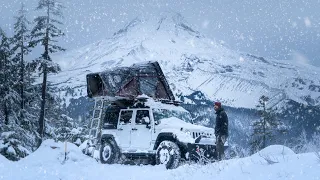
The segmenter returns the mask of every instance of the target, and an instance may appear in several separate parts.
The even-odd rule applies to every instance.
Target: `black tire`
[[[120,151],[115,141],[111,139],[106,139],[101,142],[100,153],[100,160],[102,164],[112,164],[117,163],[120,155]]]
[[[174,169],[178,167],[180,163],[181,155],[180,149],[179,148],[177,144],[171,141],[162,141],[159,145],[156,151],[156,164],[163,164],[165,165],[167,169]]]

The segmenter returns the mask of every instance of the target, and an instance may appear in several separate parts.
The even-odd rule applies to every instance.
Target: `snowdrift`
[[[1,170],[4,166],[5,168],[6,163],[7,164],[11,162],[6,158],[0,154],[0,168]]]
[[[0,154],[0,162],[2,162],[9,161],[9,160],[5,158],[5,157]]]
[[[295,155],[294,151],[287,147],[282,145],[273,145],[269,146],[263,149],[251,156],[251,157],[260,156],[276,156],[291,155]]]
[[[201,179],[205,180],[212,179],[269,179],[302,179],[320,179],[319,171],[320,163],[316,156],[312,153],[302,154],[296,154],[290,149],[281,145],[270,146],[249,157],[227,160],[206,165],[192,164],[185,164],[174,170],[167,170],[162,166],[153,166],[149,165],[145,166],[117,165],[109,165],[101,164],[93,159],[82,154],[79,148],[72,144],[68,143],[68,158],[63,164],[64,156],[64,143],[61,142],[57,143],[52,140],[48,140],[43,143],[39,149],[29,156],[17,162],[10,162],[0,155],[0,179],[12,180],[21,179],[27,180],[42,179],[54,180],[59,179],[68,180],[81,179],[85,180],[98,179],[123,180],[123,179],[156,180],[186,180]],[[265,159],[267,156],[276,161],[274,164],[267,163]]]
[[[95,160],[85,155],[81,152],[81,149],[74,144],[70,143],[67,143],[66,150],[67,148],[67,158],[65,161],[65,144],[62,142],[55,142],[54,140],[50,139],[49,140],[45,140],[41,145],[36,151],[20,161],[34,164],[42,164],[46,163],[55,164],[60,164],[73,162],[86,161],[95,161]]]

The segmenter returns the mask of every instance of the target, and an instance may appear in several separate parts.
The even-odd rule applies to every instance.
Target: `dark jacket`
[[[215,134],[217,136],[225,135],[228,136],[228,117],[226,113],[223,108],[221,108],[217,110],[216,115],[217,115],[216,117]]]

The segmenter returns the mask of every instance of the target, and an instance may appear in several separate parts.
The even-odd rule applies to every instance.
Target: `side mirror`
[[[146,128],[151,129],[150,122],[151,124],[150,119],[149,117],[143,117],[143,121],[146,125]]]
[[[157,121],[155,121],[155,125],[158,125],[162,122],[159,120]]]
[[[143,117],[143,120],[145,124],[150,124],[150,120],[149,117]]]

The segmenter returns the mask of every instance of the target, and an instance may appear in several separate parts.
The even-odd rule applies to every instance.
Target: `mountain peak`
[[[175,95],[186,96],[198,91],[204,94],[207,99],[214,100],[219,100],[228,106],[248,108],[255,108],[256,103],[261,95],[272,97],[275,104],[279,104],[287,99],[300,103],[312,105],[316,106],[320,104],[320,78],[316,75],[320,74],[320,69],[282,61],[277,61],[231,50],[201,35],[189,25],[179,13],[167,12],[163,12],[158,15],[152,16],[141,16],[135,18],[111,37],[86,46],[77,50],[66,52],[64,56],[58,57],[63,64],[62,72],[52,77],[54,82],[67,92],[69,88],[78,88],[80,92],[84,92],[83,87],[84,89],[86,81],[85,75],[91,72],[99,72],[111,68],[122,66],[127,66],[144,61],[158,61],[162,68],[166,76]],[[78,92],[77,96],[84,95]]]
[[[199,38],[201,36],[199,32],[195,30],[192,26],[187,23],[184,18],[180,13],[166,11],[164,12],[160,12],[159,14],[151,16],[139,16],[135,18],[122,28],[118,31],[114,33],[114,37],[122,36],[123,35],[127,35],[131,33],[136,33],[137,31],[141,33],[149,33],[151,32],[152,34],[162,32],[173,33],[176,35],[181,35],[186,33],[189,35],[194,36]]]

